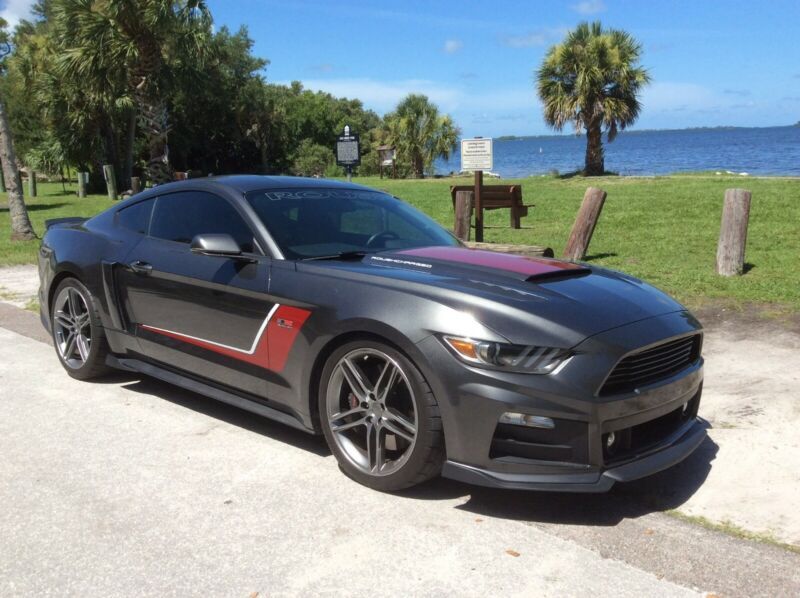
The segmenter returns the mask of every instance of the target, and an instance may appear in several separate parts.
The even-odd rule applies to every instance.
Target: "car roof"
[[[196,178],[168,184],[157,188],[163,190],[168,186],[170,191],[179,189],[187,182],[195,186],[202,186],[204,181],[213,184],[225,186],[235,191],[242,193],[253,191],[269,189],[308,188],[368,189],[366,187],[347,182],[327,179],[296,177],[286,176],[243,175],[223,175],[201,178]]]

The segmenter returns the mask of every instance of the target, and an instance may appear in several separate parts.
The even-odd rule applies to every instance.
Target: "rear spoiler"
[[[45,221],[45,228],[48,229],[55,227],[63,227],[63,226],[80,224],[88,220],[88,218],[82,217],[65,217],[63,218],[49,219]]]

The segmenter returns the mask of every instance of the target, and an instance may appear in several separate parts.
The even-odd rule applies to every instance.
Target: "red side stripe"
[[[278,372],[283,370],[297,335],[311,312],[304,309],[288,306],[279,306],[277,310],[273,313],[265,331],[258,340],[255,350],[251,355],[247,350],[224,346],[205,340],[179,333],[165,330],[151,326],[140,324],[140,328],[193,345],[245,362]]]
[[[269,369],[279,373],[284,369],[289,353],[301,328],[311,313],[307,310],[289,306],[280,306],[274,314],[267,327],[266,335],[269,346]]]

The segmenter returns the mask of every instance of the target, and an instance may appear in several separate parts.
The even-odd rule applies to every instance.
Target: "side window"
[[[158,197],[155,207],[150,228],[150,235],[157,238],[188,244],[197,234],[230,234],[245,252],[255,252],[254,237],[252,231],[240,215],[228,201],[211,193],[196,191],[184,191]]]
[[[132,205],[117,212],[116,217],[117,224],[122,227],[140,234],[147,234],[147,231],[154,202],[153,198]]]

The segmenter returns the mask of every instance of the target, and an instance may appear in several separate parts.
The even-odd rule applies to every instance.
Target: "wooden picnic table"
[[[521,185],[481,185],[481,202],[483,210],[510,209],[510,227],[516,229],[521,229],[521,218],[527,216],[529,207],[534,207],[534,204],[523,204],[522,191]],[[456,203],[456,193],[463,191],[474,192],[474,185],[458,185],[450,187],[454,210]]]

